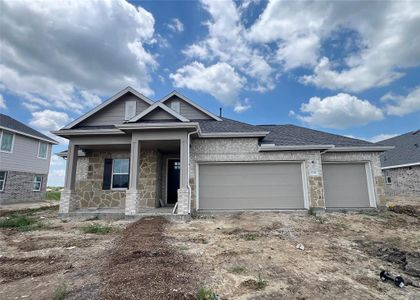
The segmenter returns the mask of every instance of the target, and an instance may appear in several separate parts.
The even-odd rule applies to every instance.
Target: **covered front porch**
[[[188,131],[181,131],[169,130],[165,131],[131,131],[131,136],[125,135],[110,137],[73,137],[68,147],[65,186],[60,199],[60,214],[88,216],[97,215],[123,215],[127,216],[189,214],[190,200],[190,189],[188,185]]]

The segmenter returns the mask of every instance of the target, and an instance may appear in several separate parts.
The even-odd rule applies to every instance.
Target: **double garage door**
[[[215,163],[199,165],[198,190],[199,195],[198,204],[198,210],[248,210],[281,209],[305,209],[304,188],[301,163],[271,163]],[[327,208],[361,208],[370,207],[368,181],[365,163],[323,163],[324,189]]]
[[[227,210],[288,209],[304,209],[304,201],[303,184],[301,163],[237,163],[203,164],[199,165],[199,199],[198,208],[206,210]]]

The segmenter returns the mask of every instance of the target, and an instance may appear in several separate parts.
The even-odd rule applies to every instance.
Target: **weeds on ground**
[[[308,211],[308,215],[312,216],[316,216],[316,212],[314,208],[312,207],[310,207]]]
[[[316,222],[320,224],[324,224],[326,220],[325,219],[325,218],[317,216],[315,218]]]
[[[256,234],[252,234],[250,233],[245,235],[244,234],[244,239],[247,241],[253,241],[257,239],[257,238]]]
[[[180,245],[179,244],[178,249],[182,251],[186,251],[190,249],[189,248],[187,245]]]
[[[257,289],[260,290],[264,290],[268,283],[267,280],[263,279],[259,273],[258,276],[256,280],[257,285]]]
[[[215,292],[210,289],[205,287],[200,287],[197,293],[197,300],[219,300],[219,298],[217,294]]]
[[[232,268],[229,271],[230,273],[239,274],[243,273],[247,270],[243,267],[239,266],[236,266]]]
[[[7,217],[0,218],[0,228],[14,228],[20,231],[23,231],[38,230],[51,228],[49,224],[35,219],[35,218],[22,214],[13,214]]]
[[[64,284],[61,285],[55,289],[53,296],[53,300],[62,300],[66,298],[69,293],[69,292],[66,285]]]
[[[85,226],[80,229],[85,233],[102,234],[107,234],[111,232],[112,232],[113,228],[109,226],[105,226],[100,224],[90,224],[92,225]]]

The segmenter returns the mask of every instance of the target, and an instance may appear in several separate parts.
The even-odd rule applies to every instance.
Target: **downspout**
[[[193,134],[198,133],[198,130],[190,132],[186,135],[188,136],[187,141],[187,155],[188,159],[187,168],[187,187],[189,191],[188,206],[188,213],[191,214],[191,192],[192,194],[190,183],[190,143],[191,138],[189,137]]]

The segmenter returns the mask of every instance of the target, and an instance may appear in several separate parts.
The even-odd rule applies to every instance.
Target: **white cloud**
[[[155,41],[153,16],[141,7],[133,5],[123,0],[63,1],[45,1],[41,0],[29,1],[17,0],[2,2],[2,17],[0,21],[2,32],[0,39],[0,84],[2,88],[23,98],[29,107],[35,105],[45,108],[49,107],[54,109],[67,110],[78,113],[98,103],[98,96],[110,95],[128,85],[135,87],[147,96],[153,93],[149,85],[151,79],[150,74],[157,65],[155,59],[144,46]]]
[[[283,64],[286,70],[298,67],[315,67],[313,74],[302,77],[302,82],[324,88],[360,91],[379,86],[384,86],[404,75],[402,69],[420,65],[420,52],[418,48],[418,29],[420,25],[420,2],[412,1],[402,1],[368,2],[361,6],[349,1],[315,1],[311,2],[301,1],[282,1],[272,0],[249,31],[248,35],[249,39],[257,43],[278,43],[277,59]],[[357,49],[340,54],[337,59],[345,62],[337,61],[332,57],[321,57],[320,49],[325,41],[335,33],[341,34],[346,29],[354,32],[357,37],[354,42]]]
[[[245,111],[250,109],[251,107],[248,97],[247,99],[246,97],[243,103],[238,101],[235,105],[234,110],[235,112],[240,113],[244,112]]]
[[[48,181],[48,185],[51,186],[62,186],[64,185],[64,181],[66,165],[66,160],[53,154],[51,157],[50,172],[49,170]]]
[[[0,109],[7,109],[6,102],[2,94],[0,94]]]
[[[177,18],[175,18],[171,20],[171,21],[168,25],[169,29],[170,29],[174,32],[183,32],[184,30],[184,26],[182,22]]]
[[[201,63],[195,61],[195,62],[178,69],[175,73],[171,73],[169,76],[173,81],[174,86],[209,93],[217,99],[223,104],[232,105],[237,101],[239,92],[245,83],[245,79],[241,78],[234,68],[226,63],[218,63],[206,67]]]
[[[371,122],[380,120],[384,118],[383,111],[366,100],[363,100],[345,93],[340,93],[336,95],[322,99],[318,97],[313,97],[309,99],[308,103],[303,103],[300,109],[301,115],[291,111],[290,115],[310,125],[332,128],[345,128],[367,124]]]
[[[250,80],[242,87],[250,90],[262,92],[274,89],[273,75],[272,77],[273,69],[270,65],[267,57],[258,48],[253,46],[246,38],[246,30],[241,21],[241,12],[250,4],[248,3],[238,8],[232,0],[218,1],[203,0],[202,4],[204,8],[211,16],[210,20],[206,22],[208,29],[208,35],[203,39],[186,47],[183,52],[188,58],[197,59],[201,59],[205,63],[217,63],[222,62],[230,65],[243,77],[248,77]]]
[[[385,108],[386,112],[390,115],[403,116],[420,110],[420,85],[407,95],[405,96],[396,95],[389,93],[385,95],[381,98],[382,101],[386,101],[392,104],[387,104]]]
[[[56,130],[62,128],[70,119],[67,113],[49,110],[42,110],[44,111],[33,112],[32,117],[29,124],[34,127],[41,130]]]

